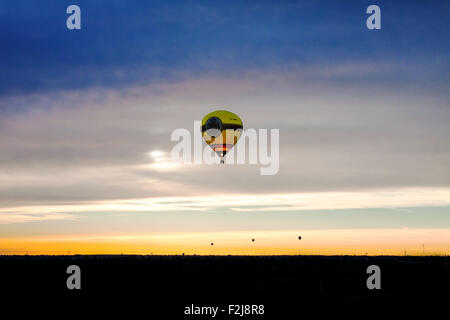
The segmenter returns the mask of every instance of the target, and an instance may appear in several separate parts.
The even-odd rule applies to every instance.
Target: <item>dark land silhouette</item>
[[[52,308],[56,306],[79,312],[89,305],[89,312],[130,314],[145,312],[151,318],[183,319],[212,318],[197,316],[184,316],[184,307],[193,305],[226,308],[230,304],[256,304],[265,306],[265,314],[257,316],[233,317],[223,313],[215,318],[238,319],[283,319],[304,317],[306,310],[313,310],[318,314],[326,312],[338,313],[344,310],[366,310],[371,313],[386,310],[403,312],[412,308],[444,308],[448,302],[450,287],[450,257],[340,256],[198,256],[86,255],[67,256],[0,256],[0,288],[8,296],[1,301],[21,301],[25,306],[32,302],[40,301],[45,307]],[[69,265],[78,265],[81,269],[81,290],[67,290],[66,283],[68,276],[66,270]],[[368,266],[374,264],[381,268],[381,290],[368,290],[366,284]]]

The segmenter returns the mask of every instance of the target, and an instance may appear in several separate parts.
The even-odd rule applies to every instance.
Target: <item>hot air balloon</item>
[[[298,236],[298,240],[301,240],[302,237],[300,236]]]
[[[252,242],[256,241],[254,240],[256,239],[252,239]]]
[[[241,119],[235,114],[231,112],[223,110],[219,110],[210,113],[205,116],[202,121],[202,128],[201,126],[202,135],[206,143],[218,154],[221,159],[221,163],[224,163],[224,158],[228,151],[232,149],[239,139],[243,129],[243,125]]]

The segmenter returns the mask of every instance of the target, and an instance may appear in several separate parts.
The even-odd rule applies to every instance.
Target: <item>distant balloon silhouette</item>
[[[256,241],[254,240],[256,239],[252,239],[252,242]]]
[[[213,244],[215,243],[211,243],[211,246],[215,245]]]
[[[302,237],[300,236],[298,236],[298,240],[301,240]]]
[[[224,163],[224,157],[234,146],[240,138],[243,128],[242,120],[235,114],[231,112],[223,110],[219,110],[210,113],[205,116],[202,121],[202,128],[201,126],[202,135],[206,143],[218,154],[221,159],[220,163]]]

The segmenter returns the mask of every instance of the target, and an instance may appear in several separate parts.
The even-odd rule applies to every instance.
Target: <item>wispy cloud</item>
[[[0,223],[11,223],[50,219],[69,219],[73,218],[70,213],[109,212],[166,212],[209,211],[224,208],[238,212],[258,212],[262,211],[273,212],[313,210],[368,208],[398,208],[436,206],[450,206],[450,189],[405,189],[403,190],[388,190],[364,192],[336,192],[261,194],[212,194],[201,196],[179,197],[156,197],[144,199],[112,200],[73,205],[53,205],[0,208]]]
[[[39,213],[33,212],[27,211],[29,212],[23,212],[17,211],[13,209],[12,211],[0,211],[0,224],[20,223],[27,222],[47,221],[52,220],[60,220],[75,221],[81,219],[81,217],[65,213]]]

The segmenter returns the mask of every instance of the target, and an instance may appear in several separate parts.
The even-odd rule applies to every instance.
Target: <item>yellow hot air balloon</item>
[[[241,119],[235,114],[231,112],[223,110],[219,110],[210,113],[205,116],[202,121],[202,135],[207,144],[218,154],[221,159],[221,163],[224,163],[223,157],[232,149],[239,139],[243,129],[243,125]]]

